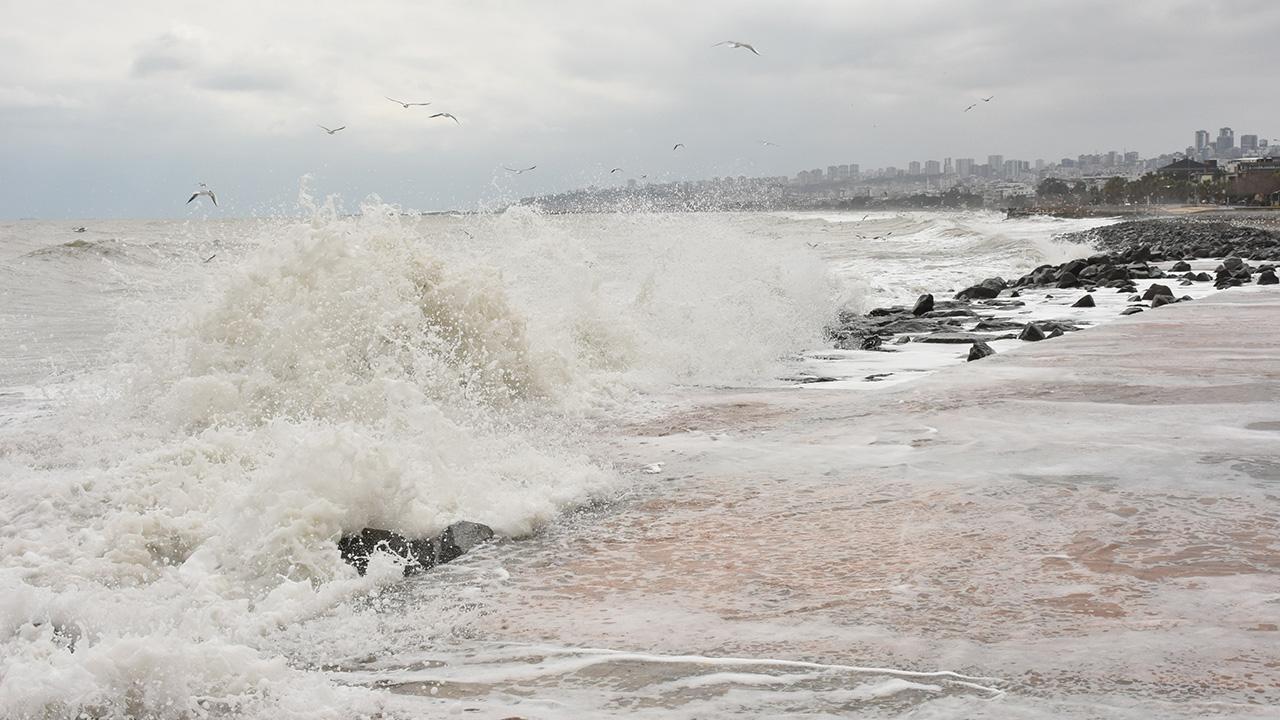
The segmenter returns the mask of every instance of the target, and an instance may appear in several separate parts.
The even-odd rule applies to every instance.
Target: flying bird
[[[610,174],[611,174],[623,171],[623,168],[618,167],[610,170]]]
[[[212,201],[215,206],[217,206],[216,198],[212,190],[207,189],[207,187],[201,182],[200,187],[205,188],[192,194],[187,203],[188,204],[195,200],[197,197],[206,196]]]
[[[730,40],[726,40],[711,46],[714,47],[725,45],[729,45],[732,49],[736,49],[740,48],[749,50],[756,55],[760,55],[753,46],[747,43],[739,42]]]
[[[962,112],[968,112],[975,108],[977,105],[977,103],[973,103],[965,108]]]
[[[685,143],[678,143],[673,146],[672,150],[674,151],[681,148],[685,147]]]
[[[384,98],[401,105],[405,110],[413,106],[426,106],[432,104],[429,102],[406,102],[394,99],[384,95]]]
[[[78,233],[83,233],[87,231],[87,228],[83,226],[78,226],[73,229],[73,232]]]
[[[503,166],[505,170],[517,174],[521,174],[533,170],[537,167],[536,165],[525,168],[512,168]]]
[[[995,95],[983,98],[982,99],[983,102],[989,102],[994,99],[994,96]]]
[[[215,253],[202,261],[205,265],[217,256],[217,254]]]
[[[446,118],[451,119],[456,123],[460,125],[460,123],[456,117],[450,113],[446,112],[431,114],[428,118],[433,118],[442,117]]]
[[[760,140],[761,144],[765,146],[779,147],[777,144],[766,140]]]
[[[319,128],[325,131],[328,135],[333,135],[340,131],[345,129],[346,126],[342,126],[334,129],[330,129],[322,125],[318,125]]]

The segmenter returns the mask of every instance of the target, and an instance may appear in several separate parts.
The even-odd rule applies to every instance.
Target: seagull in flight
[[[966,108],[962,111],[967,113],[973,109],[977,106],[977,103],[973,103],[966,107]]]
[[[685,147],[685,143],[678,143],[673,146],[672,150],[674,151],[681,148]]]
[[[384,98],[401,105],[405,110],[413,106],[426,106],[432,104],[429,102],[406,102],[394,99],[384,95]]]
[[[204,183],[199,184],[202,189],[192,194],[187,203],[188,204],[195,200],[197,197],[206,196],[212,201],[215,206],[217,206],[216,198],[212,190],[208,189]]]
[[[526,168],[512,168],[505,166],[503,166],[504,169],[517,175],[526,172],[534,170],[538,166],[534,165]]]
[[[610,174],[611,174],[623,171],[623,168],[619,167],[617,167],[610,170]]]
[[[982,100],[985,104],[985,102],[989,102],[994,99],[995,95],[983,98],[982,99]]]
[[[456,117],[450,113],[446,112],[441,112],[430,115],[429,118],[433,118],[442,117],[452,119],[456,123],[460,125],[460,123]]]
[[[322,125],[318,125],[319,128],[325,131],[328,135],[333,135],[340,131],[345,129],[346,126],[342,126],[334,129],[330,129]]]
[[[767,140],[760,140],[761,144],[765,146],[780,147],[775,143],[771,142]]]
[[[729,40],[726,40],[711,46],[716,47],[723,45],[729,45],[732,49],[736,49],[740,48],[749,50],[756,55],[760,55],[753,46],[747,43]]]

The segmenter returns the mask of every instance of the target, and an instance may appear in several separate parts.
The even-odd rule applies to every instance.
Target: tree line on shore
[[[1131,180],[1114,176],[1100,186],[1091,186],[1083,181],[1068,182],[1057,178],[1047,178],[1038,184],[1036,194],[1037,202],[1041,204],[1102,205],[1176,203],[1250,205],[1270,205],[1280,189],[1280,172],[1244,174],[1234,178],[1218,177],[1201,181],[1189,178],[1153,173]]]

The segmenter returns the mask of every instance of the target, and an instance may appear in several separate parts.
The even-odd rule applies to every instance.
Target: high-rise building
[[[1195,150],[1204,150],[1210,146],[1210,136],[1207,130],[1197,130],[1195,133]]]
[[[854,180],[859,179],[860,175],[860,168],[859,164],[855,163],[849,163],[850,178]]]
[[[1035,169],[1038,173],[1043,170],[1045,166],[1045,160],[1041,159],[1037,159],[1035,162]]]
[[[1126,165],[1132,165],[1138,163],[1140,160],[1140,154],[1135,151],[1129,151],[1124,154],[1124,161]]]
[[[828,166],[826,179],[829,181],[834,181],[838,179],[838,166]]]
[[[975,160],[972,158],[957,158],[955,161],[955,173],[961,177],[968,177],[974,174],[974,170]]]
[[[838,179],[843,181],[849,179],[849,165],[848,164],[838,166],[837,171]]]
[[[1258,147],[1258,136],[1253,134],[1247,134],[1245,135],[1241,135],[1240,140],[1240,146],[1241,150],[1256,150]]]
[[[943,165],[943,174],[949,176],[954,174],[954,168],[952,158],[948,157],[949,158],[945,158]]]
[[[908,174],[914,176],[921,175],[921,163],[918,161],[910,161],[908,167]]]
[[[937,176],[941,174],[941,164],[935,160],[930,160],[925,162],[924,167],[924,174],[928,176]]]
[[[998,174],[1002,171],[1004,163],[1003,155],[989,155],[987,164],[990,170],[991,174]]]
[[[1215,144],[1215,149],[1220,153],[1225,152],[1231,149],[1235,146],[1234,133],[1233,129],[1229,127],[1220,128],[1218,138]]]

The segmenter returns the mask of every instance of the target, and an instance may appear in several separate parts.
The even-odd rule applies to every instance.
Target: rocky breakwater
[[[1102,251],[1116,253],[1130,253],[1145,247],[1152,256],[1174,259],[1241,257],[1261,261],[1280,262],[1280,233],[1268,229],[1224,221],[1210,221],[1191,218],[1171,218],[1130,221],[1065,235],[1062,239],[1090,244]]]
[[[1254,265],[1238,256],[1229,256],[1213,261],[1196,260],[1201,271],[1193,271],[1191,263],[1144,243],[1115,252],[1103,252],[1055,265],[1041,265],[1011,282],[996,276],[958,291],[951,300],[938,300],[931,294],[921,296],[913,307],[897,306],[876,308],[865,314],[842,312],[827,333],[837,349],[891,352],[908,342],[970,344],[969,361],[993,355],[990,342],[1008,340],[1037,343],[1093,324],[1079,318],[1052,317],[1070,309],[1095,313],[1128,315],[1191,300],[1192,296],[1175,289],[1199,286],[1191,291],[1202,297],[1207,292],[1253,283],[1264,285],[1278,283],[1274,263]],[[1106,298],[1107,294],[1123,296],[1123,300]]]

